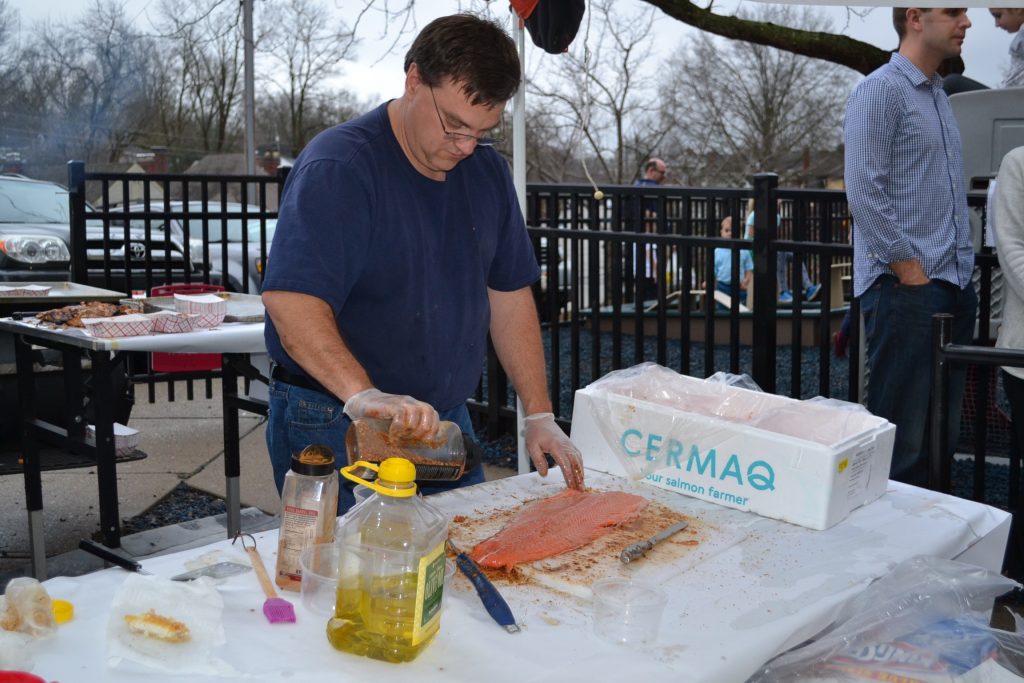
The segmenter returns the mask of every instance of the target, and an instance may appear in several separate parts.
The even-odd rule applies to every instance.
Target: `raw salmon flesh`
[[[644,497],[623,492],[582,492],[571,488],[556,495],[527,504],[501,531],[480,543],[471,551],[470,556],[483,567],[510,569],[516,565],[551,557],[584,546],[611,531],[614,527],[637,518],[648,505],[648,500]]]

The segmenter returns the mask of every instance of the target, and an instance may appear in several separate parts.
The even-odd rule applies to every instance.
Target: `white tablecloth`
[[[891,482],[887,494],[827,531],[815,531],[673,494],[676,509],[733,531],[742,539],[668,581],[669,598],[657,643],[631,648],[605,643],[590,631],[589,601],[536,585],[499,585],[524,631],[510,636],[492,622],[466,580],[458,575],[446,600],[440,634],[418,659],[409,664],[391,665],[334,651],[324,637],[324,619],[304,611],[297,594],[285,594],[296,606],[298,624],[269,626],[259,609],[264,599],[252,572],[227,579],[221,586],[227,643],[217,654],[246,679],[274,681],[510,681],[673,681],[742,682],[767,659],[815,635],[829,623],[841,603],[900,561],[917,554],[964,558],[998,568],[1005,546],[1010,516],[991,507]],[[34,648],[35,674],[61,682],[180,681],[180,677],[107,667],[105,636],[108,607],[127,573],[117,568],[82,577],[52,579],[45,584],[52,597],[73,601],[77,617]],[[431,501],[448,514],[471,515],[557,491],[561,486],[557,472],[550,478],[522,475],[432,497]],[[245,552],[223,540],[210,546],[144,561],[145,569],[166,577],[182,571],[189,560],[216,548],[243,562]],[[638,486],[607,475],[589,471],[588,485],[609,488]],[[276,531],[256,535],[266,564],[273,567]],[[214,680],[192,676],[189,681]]]

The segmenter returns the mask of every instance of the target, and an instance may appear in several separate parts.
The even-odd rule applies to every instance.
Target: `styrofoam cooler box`
[[[825,529],[841,521],[854,509],[877,499],[886,491],[896,426],[863,410],[854,410],[813,401],[803,401],[688,377],[651,363],[611,375],[575,393],[571,438],[581,451],[586,467],[643,480],[649,484],[738,509],[816,529]]]

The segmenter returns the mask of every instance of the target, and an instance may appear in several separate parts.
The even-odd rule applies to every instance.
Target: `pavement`
[[[193,401],[185,400],[185,382],[175,384],[175,400],[169,400],[166,384],[157,385],[155,403],[149,403],[147,387],[136,386],[136,402],[128,425],[140,431],[139,449],[148,454],[145,459],[117,464],[119,514],[122,520],[134,518],[162,500],[181,483],[217,497],[225,498],[222,407],[218,382],[210,399],[205,397],[205,385],[197,381]],[[77,549],[80,539],[92,537],[99,529],[98,493],[95,467],[43,473],[44,523],[48,576],[83,574],[104,567],[100,560]],[[265,418],[244,411],[240,416],[240,490],[243,530],[256,531],[279,526],[280,499],[275,488],[265,444]],[[0,501],[4,501],[4,514],[0,516],[0,589],[11,577],[30,573],[28,529],[23,479],[20,474],[0,476]],[[121,545],[126,554],[142,559],[208,543],[226,536],[224,514],[124,536]],[[485,466],[488,479],[509,476],[513,471]]]

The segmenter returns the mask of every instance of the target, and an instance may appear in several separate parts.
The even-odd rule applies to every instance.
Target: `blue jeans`
[[[779,291],[796,290],[795,281],[792,289],[788,285],[788,276],[789,265],[793,260],[793,252],[777,252],[777,280]],[[801,265],[801,274],[802,286],[799,291],[804,291],[813,285],[808,273],[806,263],[806,254],[805,259]]]
[[[731,283],[719,280],[720,281],[716,281],[716,289],[731,297],[732,295]],[[746,304],[747,294],[747,290],[741,289],[739,296],[741,304]],[[716,303],[716,310],[727,311],[729,309],[720,303]]]
[[[343,413],[343,402],[331,395],[271,379],[269,391],[268,421],[266,439],[276,487],[280,493],[291,462],[291,456],[311,444],[325,444],[333,450],[339,468],[348,464],[344,437],[352,421]],[[426,495],[484,482],[483,466],[478,466],[454,482],[437,482],[417,487]],[[440,419],[454,422],[467,434],[473,437],[474,433],[467,406],[463,405],[440,413]],[[354,505],[353,483],[339,475],[339,494],[338,513],[342,514]]]
[[[915,485],[926,485],[928,469],[928,415],[931,381],[933,314],[948,313],[954,315],[952,343],[969,345],[973,340],[977,303],[977,298],[972,285],[961,291],[957,286],[938,280],[919,286],[900,285],[894,276],[883,275],[861,296],[861,310],[864,318],[870,375],[866,407],[874,414],[887,419],[897,426],[890,475],[892,479]],[[951,370],[947,427],[951,449],[957,443],[965,379],[964,368]]]

